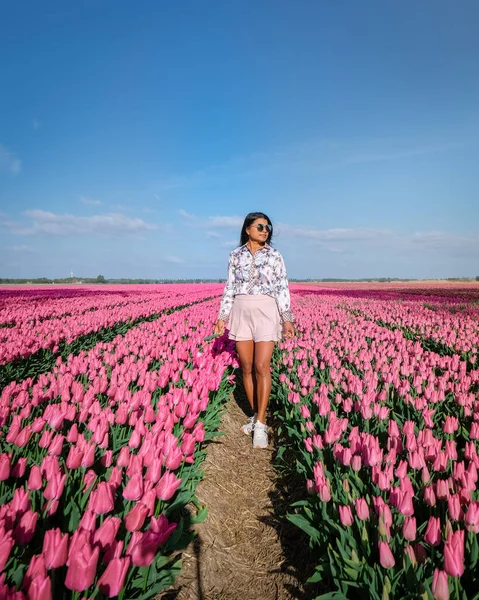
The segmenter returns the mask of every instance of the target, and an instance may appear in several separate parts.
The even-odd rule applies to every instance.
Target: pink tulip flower
[[[339,506],[339,513],[341,524],[344,526],[350,526],[353,524],[354,520],[350,506]]]
[[[388,569],[394,567],[395,563],[395,560],[388,543],[383,541],[379,541],[378,544],[379,548],[380,562],[381,566]]]
[[[416,517],[406,517],[403,527],[403,535],[406,540],[410,541],[414,541],[416,538]]]
[[[51,530],[46,531],[44,536],[42,553],[46,569],[55,569],[61,567],[66,563],[68,552],[68,543],[69,537],[67,533],[63,535],[60,530],[60,529],[56,528]]]
[[[107,567],[99,579],[97,585],[101,592],[108,597],[111,598],[118,596],[124,585],[126,575],[130,565],[130,555],[123,558],[114,558],[109,561]]]
[[[440,519],[437,517],[430,517],[428,523],[424,537],[425,541],[431,545],[435,546],[439,544],[441,540],[440,523]]]
[[[69,558],[69,564],[65,580],[65,585],[69,590],[81,592],[89,588],[92,584],[96,575],[96,571],[100,549],[97,547],[93,548],[88,544],[86,544],[79,548]]]
[[[447,573],[436,568],[434,572],[432,585],[431,589],[435,600],[449,600],[449,594],[448,577]]]

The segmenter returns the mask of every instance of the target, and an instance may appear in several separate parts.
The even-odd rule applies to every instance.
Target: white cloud
[[[466,257],[479,256],[479,235],[456,234],[440,231],[432,231],[428,232],[416,232],[411,236],[411,241],[416,247],[422,251],[430,251],[435,253],[450,254],[453,256],[462,256]]]
[[[7,226],[14,234],[26,236],[40,235],[59,236],[84,235],[92,234],[99,235],[122,235],[135,234],[157,229],[157,225],[148,223],[138,218],[131,218],[119,213],[111,213],[103,215],[95,215],[87,217],[81,217],[69,214],[57,214],[40,210],[29,210],[24,213],[34,222],[28,227],[23,227],[16,223],[8,222]]]
[[[212,216],[207,218],[207,225],[215,227],[218,226],[224,228],[241,228],[244,221],[244,217],[234,216]]]
[[[101,205],[101,201],[87,197],[81,196],[80,198],[80,202],[85,205]]]
[[[210,239],[220,239],[221,237],[219,233],[214,231],[208,231],[206,234],[207,238]]]
[[[185,260],[179,257],[169,255],[171,256],[165,256],[164,258],[165,262],[167,262],[177,264],[181,264],[185,263]]]
[[[320,242],[337,241],[358,241],[384,239],[394,236],[394,231],[387,229],[361,228],[344,228],[318,229],[293,226],[287,224],[277,223],[276,230],[283,237],[294,237],[314,239]]]
[[[229,228],[237,229],[242,227],[244,221],[244,217],[226,215],[228,216],[220,216],[220,215],[204,217],[200,217],[181,209],[178,212],[191,226],[203,228],[212,228],[219,227],[222,229],[231,229]]]
[[[15,155],[2,145],[0,143],[0,171],[4,171],[9,172],[16,175],[21,172],[21,160],[16,157]]]
[[[196,216],[190,213],[189,213],[183,209],[181,209],[177,212],[179,212],[180,216],[189,220],[195,220],[199,218]]]
[[[238,240],[229,240],[231,241],[226,241],[220,244],[220,247],[227,248],[234,248],[239,245],[239,244]]]

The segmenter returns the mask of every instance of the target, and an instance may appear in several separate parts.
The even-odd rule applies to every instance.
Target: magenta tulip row
[[[309,466],[308,492],[326,507],[330,518],[340,524],[355,541],[348,551],[352,561],[375,561],[391,579],[402,569],[404,552],[413,565],[424,564],[434,597],[443,600],[449,597],[449,587],[466,585],[474,559],[468,552],[478,542],[473,540],[479,532],[478,444],[479,436],[479,369],[470,369],[458,355],[443,356],[424,350],[420,343],[406,340],[400,330],[392,331],[341,308],[358,309],[358,300],[333,295],[303,296],[294,304],[302,340],[281,342],[282,371],[279,377],[287,404],[296,408],[291,420],[302,434],[302,461]],[[403,310],[401,305],[363,299],[359,304],[360,310],[371,318],[391,319],[398,314],[398,322],[424,324],[424,309],[420,304],[415,315],[413,304]],[[456,320],[440,317],[437,328],[448,342],[457,324]],[[376,535],[367,551],[361,549],[365,522],[375,522]],[[477,328],[477,322],[468,324],[471,331]]]
[[[441,343],[458,353],[467,355],[472,362],[476,362],[479,349],[479,314],[462,311],[451,313],[450,309],[443,305],[434,311],[417,302],[373,302],[363,299],[357,299],[348,305],[356,311],[360,310],[363,316],[374,321],[381,321],[386,324],[408,329],[424,340],[430,339]]]
[[[113,326],[119,322],[144,318],[181,305],[185,305],[220,294],[220,286],[214,285],[197,286],[193,285],[185,286],[167,286],[171,289],[154,294],[140,290],[131,296],[131,301],[124,305],[118,305],[111,308],[111,301],[108,297],[98,298],[98,308],[94,311],[86,311],[57,319],[38,321],[33,325],[30,317],[31,313],[28,305],[23,306],[15,327],[0,329],[0,364],[4,364],[18,358],[26,358],[41,349],[50,348],[53,352],[57,352],[60,341],[70,343],[80,336]],[[91,306],[90,298],[86,305]]]
[[[211,398],[224,383],[227,369],[237,364],[230,346],[220,345],[212,358],[212,346],[202,340],[210,333],[218,303],[209,301],[174,313],[163,319],[142,324],[110,343],[100,343],[87,353],[71,356],[64,362],[59,358],[53,371],[18,383],[13,382],[3,389],[0,400],[1,445],[4,451],[0,456],[0,495],[6,499],[0,510],[0,597],[48,600],[55,597],[55,586],[89,596],[97,587],[106,598],[116,596],[131,582],[135,569],[151,566],[158,551],[175,531],[178,523],[169,520],[163,511],[182,489],[184,469],[195,463],[195,456],[205,436],[204,420],[208,414]],[[24,565],[24,576],[17,591],[13,577],[19,563]]]

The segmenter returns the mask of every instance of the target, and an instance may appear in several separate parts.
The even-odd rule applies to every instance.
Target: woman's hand
[[[219,319],[216,324],[215,327],[214,331],[214,335],[223,335],[225,330],[225,323],[223,320]]]
[[[295,330],[292,322],[284,322],[283,325],[283,334],[286,339],[290,339],[294,337],[295,333]]]

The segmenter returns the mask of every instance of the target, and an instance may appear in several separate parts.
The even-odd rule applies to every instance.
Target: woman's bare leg
[[[256,375],[258,406],[258,420],[265,424],[266,411],[272,385],[270,368],[275,342],[270,342],[256,342],[254,352],[254,370]]]
[[[248,400],[253,412],[257,412],[255,408],[256,394],[253,370],[255,345],[253,340],[246,341],[236,341],[236,347],[242,369],[244,387]]]

